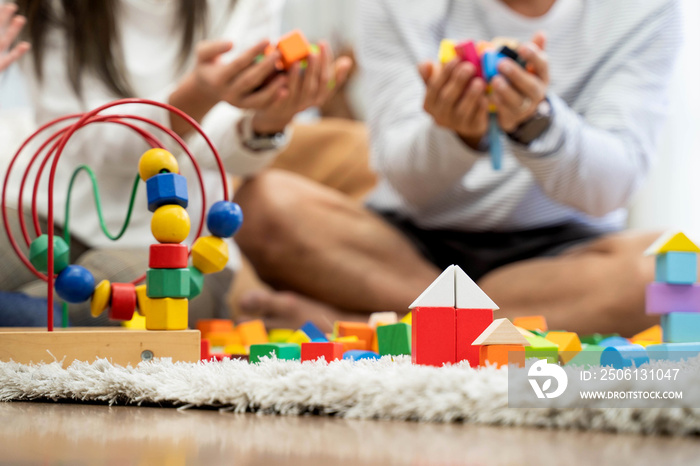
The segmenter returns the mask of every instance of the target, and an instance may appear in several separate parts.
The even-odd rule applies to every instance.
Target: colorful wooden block
[[[463,270],[458,266],[453,266],[455,289],[455,307],[459,309],[483,309],[498,310],[499,308]]]
[[[537,335],[532,334],[529,336],[524,336],[529,343],[529,345],[525,347],[525,355],[526,359],[532,358],[545,359],[550,363],[557,364],[559,360],[559,346],[555,343]]]
[[[662,329],[660,325],[655,325],[647,329],[638,333],[631,337],[631,340],[656,341],[663,341]]]
[[[409,325],[412,325],[412,314],[413,313],[409,312],[402,318],[401,318],[400,322],[405,323]]]
[[[265,326],[262,320],[252,320],[247,322],[239,323],[236,328],[236,332],[240,335],[243,346],[250,346],[254,344],[268,343],[268,338]]]
[[[378,346],[378,353],[382,356],[389,355],[393,356],[406,355],[411,355],[411,326],[404,323],[396,323],[394,324],[378,326],[376,329]]]
[[[649,362],[649,358],[645,349],[645,348],[639,345],[630,344],[626,346],[610,346],[605,348],[602,353],[600,363],[601,366],[606,367],[611,366],[616,369],[622,369],[626,367],[637,367]]]
[[[684,285],[676,285],[654,282],[647,285],[646,294],[646,313],[652,315],[661,315],[676,312],[689,312],[700,313],[700,284]]]
[[[483,78],[483,74],[481,62],[476,46],[473,41],[465,41],[455,45],[455,51],[460,60],[471,63],[475,69],[475,77]]]
[[[691,313],[676,312],[661,316],[661,325],[663,334],[664,342],[673,343],[681,343],[700,342],[700,313]]]
[[[150,300],[147,295],[146,285],[145,283],[135,287],[135,290],[137,298],[137,307],[136,312],[145,317],[146,309],[150,304],[149,302]],[[111,285],[110,290],[111,292]]]
[[[149,269],[146,274],[147,296],[150,298],[163,298],[167,297],[174,298],[187,298],[190,294],[190,270],[187,268],[179,269]]]
[[[659,360],[678,361],[682,361],[695,358],[700,354],[700,342],[695,343],[665,343],[647,346],[646,350],[650,360],[659,361]]]
[[[95,281],[93,275],[84,267],[77,265],[69,265],[59,273],[54,282],[54,289],[60,298],[69,303],[79,303],[87,301],[92,296],[95,289]]]
[[[526,68],[527,62],[519,55],[515,49],[510,47],[505,44],[498,49],[498,53],[505,57],[509,58],[518,64],[521,68]]]
[[[308,321],[299,329],[302,331],[312,340],[319,340],[328,341],[326,336],[312,321]]]
[[[543,332],[547,332],[548,328],[547,323],[545,317],[541,315],[535,316],[523,316],[514,318],[512,322],[515,326],[523,328],[531,331],[535,330]]]
[[[216,332],[231,332],[235,329],[232,321],[228,319],[201,319],[197,321],[196,327],[200,332],[203,338],[206,338],[209,333]]]
[[[175,173],[179,173],[179,167],[176,159],[171,153],[164,149],[158,148],[154,148],[145,152],[140,158],[138,168],[139,174],[142,180],[145,181],[156,175],[164,172]]]
[[[668,231],[663,234],[645,251],[644,255],[653,255],[671,252],[689,252],[700,253],[700,248],[683,233],[678,231]]]
[[[614,346],[612,347],[619,346],[627,346],[631,343],[628,339],[618,336],[610,336],[599,341],[598,346],[607,347]]]
[[[340,343],[343,348],[343,353],[353,350],[361,350],[366,351],[367,345],[365,341],[357,339],[356,335],[351,337],[341,337],[336,339],[335,342]]]
[[[195,298],[201,294],[203,290],[204,284],[204,275],[194,266],[188,267],[190,274],[189,273],[190,280],[190,294],[188,295],[188,299],[191,300]]]
[[[274,343],[278,343],[286,342],[291,337],[295,330],[291,329],[285,329],[278,328],[274,329],[270,329],[268,333],[268,338],[269,342]]]
[[[184,176],[174,173],[161,173],[151,177],[146,181],[148,210],[152,212],[162,206],[171,204],[180,206],[184,208],[188,207],[188,199],[187,182]]]
[[[272,357],[273,354],[277,359],[286,360],[300,360],[301,354],[300,346],[292,343],[265,343],[261,344],[254,344],[250,346],[250,355],[249,359],[250,363],[259,363],[263,357]]]
[[[207,228],[213,236],[224,238],[232,237],[239,229],[243,222],[243,214],[240,206],[236,203],[228,201],[217,201],[210,209],[207,215]]]
[[[304,343],[311,342],[311,338],[305,333],[301,330],[297,330],[287,339],[287,343],[293,343],[299,345],[303,344]]]
[[[231,330],[229,331],[216,331],[208,332],[206,336],[214,347],[223,347],[235,345],[242,346],[241,336],[235,331]]]
[[[354,361],[359,360],[373,360],[380,359],[380,357],[377,353],[367,350],[352,350],[346,351],[343,355],[343,360],[350,360]]]
[[[211,359],[211,345],[209,341],[205,338],[202,338],[200,344],[200,360],[205,361]]]
[[[224,239],[214,236],[199,237],[192,247],[192,262],[195,267],[204,274],[215,273],[223,270],[228,262],[229,256],[228,246]]]
[[[281,55],[281,59],[285,69],[288,70],[296,62],[308,57],[310,52],[310,47],[308,42],[302,32],[298,30],[294,30],[280,38],[278,42],[277,47]]]
[[[601,346],[582,343],[582,351],[576,354],[572,359],[568,361],[567,365],[587,368],[592,367],[599,366],[602,353],[605,348]]]
[[[493,310],[489,309],[456,309],[455,313],[456,317],[456,362],[467,360],[473,368],[479,366],[480,350],[480,345],[471,345],[493,321]]]
[[[135,286],[131,283],[113,283],[111,286],[111,301],[109,314],[109,318],[112,320],[128,321],[132,319],[137,305],[137,300]]]
[[[456,360],[456,311],[454,307],[417,307],[412,310],[412,360],[413,364],[440,366],[447,363],[454,364]]]
[[[388,325],[397,323],[399,321],[398,316],[396,312],[375,312],[371,313],[368,321],[368,325],[373,328],[376,328],[378,324]]]
[[[478,338],[473,341],[472,345],[517,345],[528,346],[529,342],[525,338],[508,319],[504,318],[494,320],[478,337]]]
[[[490,82],[498,73],[498,65],[505,56],[495,51],[486,51],[482,56],[482,67],[485,81]]]
[[[558,352],[564,364],[568,363],[576,354],[582,350],[582,346],[579,337],[576,333],[570,332],[552,331],[547,334],[546,339],[558,345]]]
[[[48,267],[48,234],[43,234],[31,241],[29,252],[29,260],[36,270],[42,273],[47,273]],[[70,264],[69,247],[63,238],[59,236],[54,236],[53,241],[54,273],[57,274],[64,270]]]
[[[97,317],[108,308],[111,297],[111,283],[107,280],[102,280],[95,288],[91,300],[90,308],[92,317]]]
[[[307,342],[301,344],[301,361],[311,361],[324,358],[326,362],[342,359],[343,355],[343,347],[342,343],[334,342]]]
[[[135,312],[130,320],[121,322],[122,327],[132,330],[146,330],[146,324],[145,319],[142,315],[137,312]]]
[[[656,256],[655,281],[665,283],[677,285],[688,285],[693,284],[697,281],[698,273],[697,254],[693,252],[668,252]]]
[[[365,341],[365,350],[370,350],[375,331],[375,330],[365,323],[361,322],[342,322],[338,322],[338,331],[337,335],[341,337],[353,335],[357,336],[360,341]]]
[[[186,239],[190,231],[190,220],[189,216],[184,208],[178,205],[166,205],[156,209],[151,220],[151,230],[154,237],[159,243],[181,243]]]
[[[458,57],[455,49],[455,42],[451,40],[447,39],[443,39],[440,43],[438,53],[438,61],[442,64],[446,64]]]
[[[145,301],[140,295],[139,298],[139,305],[146,318],[146,328],[149,330],[183,330],[188,328],[188,299],[161,298],[155,299],[146,297]]]
[[[246,359],[248,359],[247,355],[249,354],[249,350],[244,346],[240,344],[234,344],[230,345],[226,345],[223,350],[223,353],[231,356],[231,359],[242,359],[236,356],[246,355]]]
[[[149,268],[154,269],[180,269],[188,267],[188,247],[184,244],[166,244],[152,244],[149,248]]]
[[[413,309],[417,307],[430,308],[454,308],[456,305],[455,280],[455,266],[453,265],[447,268],[433,281],[409,307],[409,309]]]
[[[505,365],[516,365],[520,367],[524,367],[525,359],[525,348],[521,345],[498,345],[485,345],[480,347],[480,365],[483,366],[496,364],[495,365],[499,368]]]

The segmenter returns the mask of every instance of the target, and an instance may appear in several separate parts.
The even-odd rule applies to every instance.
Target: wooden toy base
[[[35,328],[0,328],[0,361],[7,362],[12,361],[24,364],[61,361],[66,368],[75,360],[92,362],[97,358],[107,358],[114,364],[125,366],[129,364],[134,366],[143,360],[155,358],[168,357],[174,361],[195,362],[200,359],[200,332],[196,330],[168,331],[150,331],[113,328],[79,328],[57,329],[53,332]]]

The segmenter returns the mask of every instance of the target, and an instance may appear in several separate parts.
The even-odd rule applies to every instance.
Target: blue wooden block
[[[697,254],[690,252],[668,252],[656,256],[655,281],[677,285],[687,285],[694,284],[697,280],[698,276],[697,271]]]
[[[689,343],[700,342],[700,313],[684,312],[675,312],[661,316],[661,323],[664,342],[675,343]]]
[[[482,68],[485,80],[489,83],[498,73],[498,63],[506,57],[502,54],[494,51],[488,51],[483,54],[482,59]]]
[[[93,294],[95,287],[95,281],[93,275],[84,267],[77,265],[69,265],[57,276],[54,284],[54,288],[59,297],[65,301],[71,303],[79,303],[87,301]]]
[[[217,201],[210,209],[207,215],[207,227],[212,235],[223,238],[231,237],[236,233],[242,224],[243,220],[243,214],[239,205],[233,202],[227,201]]]
[[[657,360],[680,361],[686,360],[697,357],[700,353],[700,342],[695,343],[665,343],[654,345],[650,345],[646,347],[647,353],[651,361],[652,360]]]
[[[307,321],[300,329],[313,341],[319,340],[320,341],[328,341],[326,336],[312,321]]]
[[[633,366],[638,367],[650,361],[644,346],[633,344],[629,344],[626,346],[610,346],[604,349],[601,355],[600,366],[611,366],[616,369],[620,369]]]
[[[630,345],[630,341],[628,339],[618,336],[614,336],[603,339],[599,342],[597,346],[606,347],[613,347],[626,346]]]
[[[154,212],[161,206],[174,204],[186,208],[188,204],[188,195],[186,177],[175,173],[161,173],[150,178],[146,181],[148,205],[149,211]]]
[[[373,359],[380,359],[380,356],[376,353],[372,351],[364,350],[348,350],[343,355],[343,360],[352,360]]]

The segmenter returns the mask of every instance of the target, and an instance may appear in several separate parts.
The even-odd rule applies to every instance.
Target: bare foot
[[[243,320],[254,319],[262,319],[268,328],[290,328],[297,329],[305,323],[310,320],[326,333],[332,331],[333,322],[340,320],[366,321],[368,316],[364,314],[350,313],[343,312],[322,303],[292,292],[287,291],[279,292],[263,290],[252,290],[243,295],[239,303],[242,313]]]

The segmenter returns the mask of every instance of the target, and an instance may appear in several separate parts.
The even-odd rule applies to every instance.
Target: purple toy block
[[[654,282],[647,285],[646,296],[646,313],[652,315],[661,315],[676,312],[700,312],[700,284],[684,285],[676,285]]]

